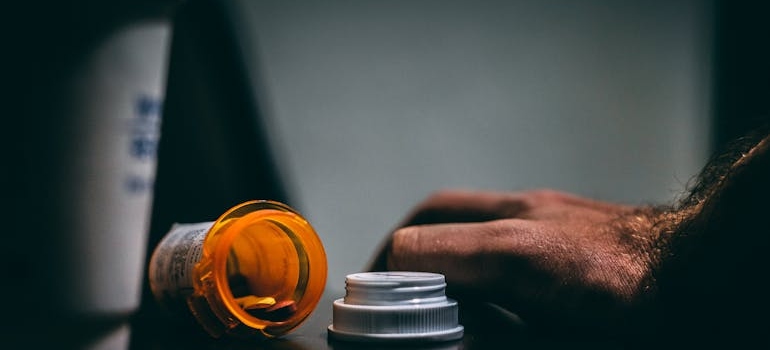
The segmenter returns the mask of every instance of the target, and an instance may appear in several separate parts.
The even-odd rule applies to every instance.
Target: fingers
[[[452,281],[470,285],[479,280],[486,280],[490,278],[478,274],[479,270],[481,252],[486,251],[490,240],[487,225],[475,223],[468,224],[454,224],[411,226],[396,231],[392,237],[391,249],[387,262],[389,270],[427,271],[445,274],[448,282]],[[489,269],[483,272],[490,273]]]
[[[607,213],[620,213],[630,211],[635,207],[593,200],[558,191],[541,189],[537,190],[518,192],[502,192],[459,190],[446,190],[437,192],[429,197],[414,209],[398,227],[427,224],[446,223],[479,222],[510,218],[541,219],[540,213],[567,208],[577,208]]]
[[[503,192],[460,190],[445,190],[434,193],[414,209],[397,227],[404,227],[446,223],[462,223],[485,222],[513,218],[532,220],[572,219],[576,216],[585,219],[594,219],[603,217],[611,213],[620,213],[633,210],[633,207],[597,201],[553,190],[536,190],[520,192]],[[388,236],[376,251],[367,266],[368,271],[379,271],[387,269],[387,258],[392,246],[392,237]]]
[[[479,223],[441,224],[406,227],[395,232],[392,237],[391,248],[387,258],[387,269],[394,270],[425,271],[443,273],[449,284],[475,294],[482,294],[492,290],[506,290],[511,279],[529,276],[532,269],[527,247],[532,245],[532,223],[513,219]]]
[[[518,212],[524,211],[526,206],[524,202],[512,199],[509,195],[496,192],[473,191],[467,190],[446,190],[437,192],[430,196],[413,210],[397,227],[399,228],[409,226],[442,223],[482,222],[515,216]],[[382,271],[387,269],[387,261],[393,240],[390,234],[380,245],[366,267],[366,271]]]
[[[398,227],[427,224],[457,222],[477,222],[488,221],[510,217],[514,217],[517,213],[527,209],[527,202],[505,193],[496,192],[461,190],[443,190],[433,194],[415,208]]]
[[[511,193],[464,191],[440,191],[419,205],[385,243],[376,259],[376,270],[423,271],[441,273],[446,279],[448,292],[465,300],[490,302],[515,311],[526,320],[548,327],[560,322],[567,327],[590,324],[605,326],[624,316],[631,309],[645,282],[649,266],[633,249],[619,238],[624,231],[614,224],[623,212],[632,211],[634,207],[596,201],[560,192],[545,190]]]

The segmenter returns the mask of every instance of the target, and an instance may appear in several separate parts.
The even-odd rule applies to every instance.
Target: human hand
[[[482,192],[451,190],[436,193],[417,206],[386,242],[370,266],[369,270],[404,270],[437,272],[445,275],[449,292],[459,299],[493,303],[515,313],[533,328],[545,331],[595,332],[602,335],[641,332],[641,314],[655,293],[654,280],[651,275],[657,261],[655,219],[657,215],[652,207],[637,207],[601,202],[551,190],[540,190],[516,193]]]
[[[516,314],[533,329],[552,334],[605,338],[615,336],[638,340],[667,338],[670,345],[674,340],[691,345],[696,340],[708,345],[717,339],[751,343],[757,340],[768,343],[764,334],[768,324],[764,316],[770,313],[770,300],[764,287],[758,286],[766,272],[770,235],[768,231],[767,201],[770,193],[770,130],[761,128],[734,143],[707,163],[686,195],[673,204],[637,207],[601,202],[550,190],[513,193],[458,191],[444,191],[431,196],[415,208],[381,247],[368,268],[372,270],[412,270],[437,272],[446,275],[448,293],[468,305],[492,303]]]

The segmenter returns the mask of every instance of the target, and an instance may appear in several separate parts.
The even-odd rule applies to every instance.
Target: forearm
[[[766,327],[768,322],[757,322],[753,314],[765,316],[770,310],[770,302],[762,287],[767,264],[766,252],[770,249],[770,219],[767,202],[770,197],[770,138],[766,135],[757,141],[751,141],[715,159],[708,164],[691,193],[679,206],[663,214],[659,244],[659,267],[655,273],[662,310],[666,320],[664,327],[686,337],[695,334],[724,335],[743,337],[742,333],[755,331]]]

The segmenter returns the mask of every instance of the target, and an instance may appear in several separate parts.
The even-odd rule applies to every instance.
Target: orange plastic
[[[231,208],[216,220],[208,231],[203,241],[201,257],[191,270],[193,293],[187,297],[187,304],[194,317],[212,337],[224,336],[271,338],[286,334],[295,329],[310,316],[320,299],[326,283],[327,271],[326,255],[322,243],[312,226],[298,213],[287,205],[273,201],[260,200],[246,202]]]

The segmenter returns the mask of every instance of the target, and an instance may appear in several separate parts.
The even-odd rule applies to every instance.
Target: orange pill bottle
[[[302,324],[312,313],[322,296],[327,276],[327,262],[322,242],[313,228],[297,211],[282,203],[265,200],[255,200],[240,204],[228,210],[215,221],[189,224],[175,224],[154,250],[150,260],[148,275],[151,290],[155,298],[165,309],[191,314],[208,334],[216,338],[226,335],[242,338],[274,338],[287,334]]]

